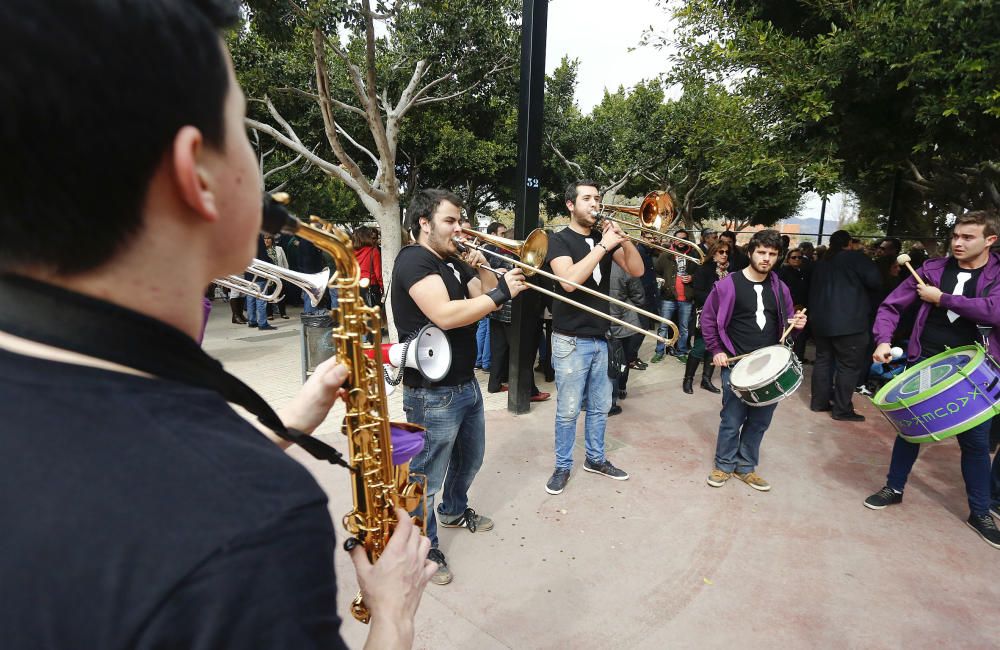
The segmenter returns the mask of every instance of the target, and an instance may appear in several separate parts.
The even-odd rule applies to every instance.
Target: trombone
[[[626,227],[638,229],[640,232],[684,243],[697,257],[628,234],[624,235],[630,240],[688,260],[701,265],[704,261],[704,253],[688,240],[664,233],[659,231],[663,219],[673,211],[673,204],[668,193],[664,191],[655,191],[648,193],[639,207],[601,203],[598,210],[592,213],[599,224],[601,220],[612,221]],[[639,217],[640,224],[610,216],[615,211]]]
[[[545,261],[547,253],[547,234],[541,229],[533,230],[524,241],[515,240],[481,233],[472,229],[461,228],[463,234],[479,242],[486,242],[515,255],[522,260],[511,259],[474,243],[456,237],[452,239],[460,251],[470,248],[517,266],[529,277],[536,274],[573,287],[577,290],[590,294],[616,305],[636,312],[668,326],[671,332],[670,339],[665,339],[657,334],[643,329],[625,321],[609,315],[549,290],[533,284],[527,284],[529,288],[611,322],[662,342],[671,347],[679,337],[679,331],[676,325],[671,321],[582,285],[545,271],[539,268]],[[480,267],[501,277],[505,273],[481,264]]]

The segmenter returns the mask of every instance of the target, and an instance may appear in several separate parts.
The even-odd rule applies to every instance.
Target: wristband
[[[601,242],[596,242],[598,243],[594,246],[599,246],[604,249],[606,253],[610,252],[608,248]]]
[[[496,306],[501,306],[510,299],[510,296],[505,293],[498,287],[491,290],[485,294],[491,299],[492,299]]]

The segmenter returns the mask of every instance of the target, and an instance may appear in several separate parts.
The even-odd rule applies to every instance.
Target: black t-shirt
[[[777,343],[779,336],[778,331],[778,304],[772,288],[770,276],[760,283],[750,281],[743,272],[739,271],[732,274],[735,288],[735,303],[732,315],[727,331],[734,345],[736,354],[744,354]],[[763,328],[758,320],[759,315],[763,315]]]
[[[974,343],[978,338],[976,323],[956,314],[954,322],[948,315],[948,310],[938,306],[931,308],[920,339],[921,354],[928,357],[944,352],[947,347],[958,347]],[[961,295],[971,298],[975,297],[978,283],[983,267],[976,269],[961,269],[954,258],[950,258],[944,268],[939,288],[945,293],[954,294],[961,274],[964,282]]]
[[[562,301],[556,300],[553,304],[552,312],[554,331],[573,336],[605,337],[609,326],[609,321],[579,309]],[[603,234],[595,228],[589,236],[582,235],[567,227],[549,237],[547,257],[546,261],[550,266],[552,259],[569,256],[574,264],[586,257],[601,240]],[[605,254],[583,285],[607,295],[609,291],[613,249]],[[581,291],[566,292],[560,283],[555,282],[555,291],[561,295],[605,314],[609,314],[609,303],[605,300]]]
[[[469,298],[467,283],[478,276],[470,266],[457,259],[443,260],[428,249],[419,245],[412,245],[403,248],[397,257],[394,266],[391,293],[391,302],[396,326],[401,342],[431,322],[420,310],[408,292],[412,286],[429,275],[439,275],[443,280],[451,300],[461,300]],[[456,385],[473,379],[477,348],[475,335],[478,323],[446,330],[445,334],[450,344],[452,357],[450,370],[442,380],[433,385],[444,386]],[[406,367],[403,380],[405,385],[416,387],[424,386],[426,381],[416,369]]]
[[[235,648],[341,648],[333,558],[335,539],[325,495],[307,471],[240,417],[216,393],[173,382],[36,359],[0,350],[0,486],[1,498],[0,619],[4,648],[198,649]]]

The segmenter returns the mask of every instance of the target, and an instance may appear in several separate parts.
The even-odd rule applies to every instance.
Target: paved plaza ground
[[[735,480],[716,490],[704,483],[711,468],[721,399],[699,388],[691,397],[680,392],[682,364],[669,359],[632,374],[623,413],[608,420],[608,457],[632,476],[623,483],[581,471],[584,451],[579,443],[572,477],[563,495],[550,496],[543,487],[552,470],[555,400],[532,405],[530,414],[515,416],[506,411],[506,394],[486,395],[487,458],[471,492],[471,505],[497,522],[492,532],[471,534],[464,530],[441,530],[441,544],[456,577],[449,586],[428,585],[416,620],[416,647],[437,649],[550,648],[1000,648],[1000,552],[986,545],[964,522],[968,512],[955,441],[926,446],[908,484],[904,504],[876,512],[862,506],[863,499],[883,485],[894,434],[865,398],[854,399],[867,423],[842,423],[808,410],[808,377],[797,393],[780,404],[762,446],[760,473],[772,483],[772,492],[762,494]],[[217,300],[207,331],[204,348],[278,408],[301,386],[299,311],[290,309],[291,320],[274,320],[279,330],[265,333],[230,323],[229,306]],[[352,507],[347,472],[293,451],[327,491],[335,523]],[[350,617],[347,605],[358,589],[349,557],[338,551],[336,563],[345,636],[353,647],[361,647],[367,629]],[[336,410],[317,435],[344,451]],[[401,395],[390,397],[390,417],[402,420]],[[645,344],[640,357],[649,360],[652,344]],[[537,375],[542,390],[555,390]]]

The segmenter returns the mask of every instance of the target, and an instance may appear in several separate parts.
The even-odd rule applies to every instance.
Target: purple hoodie
[[[951,310],[979,325],[991,325],[994,329],[989,338],[990,355],[1000,361],[1000,339],[997,332],[1000,327],[1000,254],[992,252],[978,280],[975,299],[946,293],[941,296],[940,308]],[[916,302],[920,304],[907,349],[907,359],[912,362],[921,356],[920,339],[927,319],[934,305],[920,300],[916,291],[917,282],[911,273],[879,306],[874,322],[873,331],[876,344],[890,342],[903,312]],[[918,271],[928,285],[939,286],[946,264],[950,258],[934,258],[926,261]]]
[[[715,283],[705,303],[701,317],[701,328],[707,351],[712,356],[723,352],[731,356],[735,354],[735,348],[726,330],[731,319],[735,301],[735,288],[732,272],[725,278]],[[773,270],[768,276],[775,296],[782,296],[784,300],[778,300],[779,331],[783,332],[787,318],[794,314],[794,305],[789,289]]]

